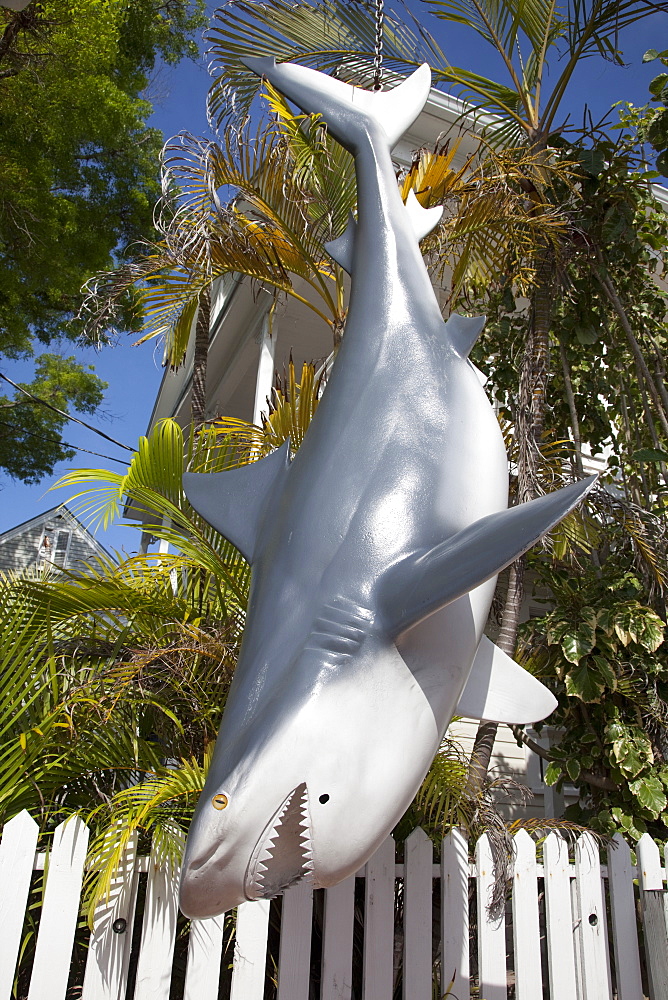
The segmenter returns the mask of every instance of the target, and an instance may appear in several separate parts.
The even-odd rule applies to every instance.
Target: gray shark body
[[[398,190],[389,150],[424,105],[431,84],[426,66],[389,94],[372,95],[300,66],[248,59],[248,64],[305,111],[320,111],[331,133],[356,155],[359,218],[330,251],[353,275],[346,331],[327,387],[301,448],[290,463],[286,447],[252,466],[215,476],[186,476],[185,489],[194,506],[247,556],[253,568],[246,632],[207,782],[190,830],[182,877],[181,906],[189,916],[208,917],[248,899],[270,896],[301,877],[328,887],[355,871],[374,851],[410,804],[454,712],[525,723],[547,716],[556,703],[550,693],[482,636],[497,574],[577,504],[591,484],[588,480],[509,511],[507,458],[498,423],[468,354],[483,321],[453,317],[444,324],[419,248],[419,239],[438,219],[414,202],[406,208]]]

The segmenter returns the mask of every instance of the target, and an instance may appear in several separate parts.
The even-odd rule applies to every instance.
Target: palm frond
[[[204,784],[213,748],[212,743],[202,763],[193,758],[181,760],[177,767],[161,768],[151,777],[118,793],[107,806],[99,807],[92,816],[97,819],[105,812],[107,821],[90,846],[84,894],[84,908],[91,926],[96,908],[109,897],[114,880],[122,866],[125,853],[136,839],[138,833],[149,834],[156,838],[158,848],[172,864],[180,864],[185,837],[183,827],[187,826]]]

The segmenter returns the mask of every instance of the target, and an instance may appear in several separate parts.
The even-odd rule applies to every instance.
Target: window
[[[55,545],[54,549],[53,562],[60,566],[64,566],[67,558],[71,536],[70,532],[66,530],[59,530],[56,534]]]
[[[61,567],[65,566],[67,559],[71,537],[71,531],[64,529],[56,529],[51,525],[47,523],[42,534],[38,548],[38,562],[50,562]]]

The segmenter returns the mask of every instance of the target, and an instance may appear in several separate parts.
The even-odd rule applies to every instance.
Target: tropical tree
[[[325,253],[324,244],[342,232],[356,201],[352,158],[326,135],[316,117],[293,115],[278,94],[268,92],[274,116],[254,129],[249,123],[239,132],[228,130],[221,144],[185,135],[167,146],[163,172],[165,203],[159,219],[162,241],[147,246],[124,267],[98,275],[93,281],[82,313],[90,335],[122,320],[122,308],[129,289],[135,289],[138,306],[145,317],[145,333],[139,343],[154,337],[164,337],[166,362],[174,368],[182,364],[197,315],[193,392],[193,420],[200,425],[205,415],[210,290],[213,282],[230,273],[243,275],[267,288],[273,295],[272,313],[278,296],[288,294],[309,307],[332,331],[334,346],[338,343],[345,317],[343,270]]]
[[[0,8],[0,299],[0,359],[34,362],[34,374],[21,380],[21,388],[0,392],[0,469],[29,484],[51,473],[56,462],[75,455],[61,440],[68,409],[91,413],[100,404],[105,385],[90,369],[66,354],[82,332],[76,318],[84,280],[122,256],[129,245],[152,232],[152,209],[160,193],[157,163],[163,137],[146,123],[152,109],[145,90],[157,59],[173,62],[198,52],[192,35],[205,24],[203,0],[108,0],[32,0],[22,11]],[[126,308],[124,322],[132,327],[132,315]]]
[[[5,819],[24,808],[41,811],[46,821],[105,802],[118,790],[175,758],[202,757],[205,747],[213,738],[235,660],[247,597],[248,569],[241,556],[194,513],[185,500],[181,485],[185,456],[196,464],[203,454],[199,440],[186,449],[178,425],[167,423],[141,442],[126,475],[104,472],[104,489],[88,499],[102,519],[111,519],[123,501],[136,516],[149,517],[148,529],[180,543],[180,554],[148,554],[92,566],[80,577],[53,571],[34,576],[3,579],[2,667],[2,711],[0,765],[0,806]],[[65,477],[67,484],[97,482],[93,470]],[[226,463],[225,455],[206,454],[207,469]]]
[[[668,750],[668,648],[664,639],[665,622],[646,601],[646,591],[628,556],[629,539],[618,527],[608,526],[607,535],[616,541],[601,570],[596,565],[582,566],[576,580],[569,565],[544,563],[532,566],[543,586],[549,588],[551,609],[521,627],[519,653],[522,662],[545,680],[559,696],[559,706],[550,722],[564,731],[553,751],[546,773],[547,784],[574,784],[580,789],[580,801],[567,809],[567,816],[609,835],[619,830],[637,840],[646,830],[659,840],[665,839],[668,822],[668,768],[665,761]]]
[[[664,176],[668,173],[668,159],[666,154],[668,150],[668,110],[665,106],[668,99],[668,75],[662,71],[650,83],[649,89],[652,96],[651,100],[659,106],[647,111],[642,131],[643,137],[648,141],[658,155],[656,161],[657,170]],[[643,62],[651,62],[658,59],[664,67],[668,66],[668,50],[658,51],[652,48],[646,51],[643,57]]]

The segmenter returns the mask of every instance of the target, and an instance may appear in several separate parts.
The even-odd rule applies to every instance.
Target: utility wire
[[[60,439],[45,436],[39,433],[25,429],[2,420],[0,420],[0,427],[5,427],[10,430],[17,431],[21,434],[31,436],[41,440],[60,445],[64,448],[68,448],[106,459],[117,463],[127,467],[127,462],[117,459],[113,457],[71,444]]]
[[[37,402],[62,416],[68,420],[75,422],[97,434],[117,446],[132,453],[136,450],[124,444],[123,444],[100,430],[85,422],[52,405],[52,404],[36,396],[16,383],[0,371],[0,378],[1,378],[35,402]]]

